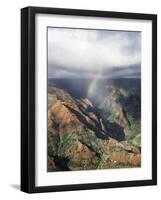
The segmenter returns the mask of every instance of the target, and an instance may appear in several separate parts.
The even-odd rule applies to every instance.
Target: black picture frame
[[[28,193],[47,192],[65,191],[72,190],[98,189],[124,187],[138,186],[157,185],[157,15],[152,14],[129,13],[104,11],[88,10],[65,9],[57,8],[31,7],[21,8],[21,190]],[[52,186],[48,186],[36,187],[35,184],[35,119],[35,94],[36,90],[35,85],[35,30],[35,14],[56,14],[63,15],[82,16],[99,17],[118,18],[127,19],[150,20],[152,21],[152,179],[148,180],[129,181],[119,182],[109,182],[85,184],[68,185]]]

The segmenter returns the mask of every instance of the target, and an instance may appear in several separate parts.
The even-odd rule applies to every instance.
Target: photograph
[[[141,139],[141,105],[141,82],[142,78],[141,73],[141,42],[142,36],[141,31],[137,31],[98,29],[77,28],[67,27],[52,27],[48,26],[47,29],[47,92],[47,128],[46,132],[47,136],[47,172],[90,170],[113,169],[113,170],[129,168],[140,168],[142,163],[141,148],[142,150]]]

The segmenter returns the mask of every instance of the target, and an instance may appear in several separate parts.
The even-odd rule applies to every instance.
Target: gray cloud
[[[125,73],[125,76],[132,76],[137,74],[137,77],[140,73],[141,53],[141,33],[139,32],[114,31],[102,30],[73,29],[62,28],[48,28],[48,76],[51,77],[61,78],[80,77],[84,77],[95,76],[98,74],[104,76],[113,76],[121,74],[122,77]]]

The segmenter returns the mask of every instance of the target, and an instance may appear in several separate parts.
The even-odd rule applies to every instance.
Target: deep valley
[[[47,135],[48,139],[48,160],[47,162],[48,172],[59,171],[82,170],[126,168],[137,167],[141,166],[141,80],[136,78],[104,79],[93,80],[85,79],[63,79],[48,79],[48,131]]]

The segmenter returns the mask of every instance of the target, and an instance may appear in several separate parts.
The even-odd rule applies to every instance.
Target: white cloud
[[[84,71],[94,71],[98,72],[105,69],[105,70],[109,68],[128,67],[132,65],[140,64],[141,60],[141,34],[138,32],[133,32],[111,31],[92,30],[76,29],[50,28],[48,30],[48,56],[49,72],[53,75],[52,70],[58,70],[56,74],[59,74],[59,67],[67,70]]]

